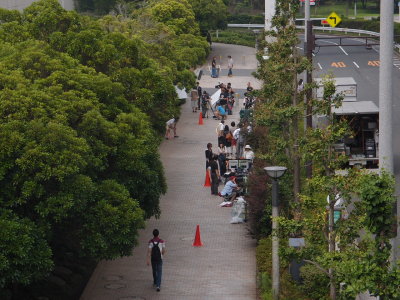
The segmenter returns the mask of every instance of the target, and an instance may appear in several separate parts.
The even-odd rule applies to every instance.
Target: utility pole
[[[393,34],[394,26],[393,14],[394,8],[394,1],[381,0],[380,7],[380,58],[379,81],[379,167],[380,171],[384,170],[392,174],[394,171],[393,159],[392,128],[392,106],[393,102],[392,87],[393,42],[394,38]],[[393,262],[397,261],[397,255],[400,235],[398,223],[398,217],[400,210],[400,201],[397,199],[396,225],[397,229],[397,234],[392,243],[392,256],[391,258]]]
[[[308,32],[307,27],[308,29],[308,21],[310,21],[310,0],[305,0],[305,21],[304,22],[305,26],[305,41],[308,41],[307,37]]]
[[[275,0],[265,0],[265,31],[269,31],[272,30],[272,18],[274,17],[275,13]]]

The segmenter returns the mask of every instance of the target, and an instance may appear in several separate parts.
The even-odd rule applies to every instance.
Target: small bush
[[[214,42],[216,42],[228,44],[233,44],[246,46],[251,47],[255,47],[256,39],[256,37],[253,32],[250,31],[246,29],[239,30],[231,29],[232,30],[227,29],[229,30],[219,31],[218,34],[218,39],[215,31],[211,33],[213,43]]]
[[[302,291],[306,294],[312,299],[322,300],[329,299],[328,295],[329,287],[329,279],[327,275],[320,270],[319,270],[314,266],[309,264],[302,267],[300,272],[303,280],[303,284],[301,287]]]
[[[254,15],[240,14],[236,14],[234,15],[230,15],[228,16],[227,21],[228,23],[239,24],[264,24],[264,17],[261,15]]]

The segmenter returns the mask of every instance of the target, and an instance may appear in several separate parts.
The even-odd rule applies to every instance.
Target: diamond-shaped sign
[[[326,20],[329,24],[331,27],[335,27],[341,22],[341,18],[334,12],[332,12],[326,19]]]

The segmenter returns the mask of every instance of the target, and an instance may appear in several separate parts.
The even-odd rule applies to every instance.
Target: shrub
[[[312,299],[320,299],[322,300],[329,299],[327,292],[329,290],[328,285],[329,287],[329,279],[327,275],[320,270],[318,270],[315,266],[307,264],[308,265],[303,266],[300,271],[303,282],[301,286],[302,291],[306,294]]]
[[[234,15],[229,15],[227,19],[228,23],[241,24],[264,24],[264,17],[261,15],[253,15],[241,14],[238,14]]]

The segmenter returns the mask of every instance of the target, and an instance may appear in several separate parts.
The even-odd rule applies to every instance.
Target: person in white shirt
[[[170,137],[171,130],[173,130],[174,136],[176,138],[179,136],[176,133],[176,126],[179,119],[178,117],[170,119],[166,123],[166,133],[165,138],[167,139],[171,138]]]
[[[233,76],[232,72],[233,66],[233,60],[231,56],[229,54],[228,59],[228,77],[232,77]]]
[[[236,157],[239,158],[240,153],[239,148],[239,143],[240,131],[240,127],[239,127],[235,129],[233,133],[233,141],[232,146],[236,147],[235,148]]]
[[[246,145],[244,149],[245,150],[243,155],[244,159],[246,159],[253,160],[254,158],[254,153],[251,148],[250,145]]]

